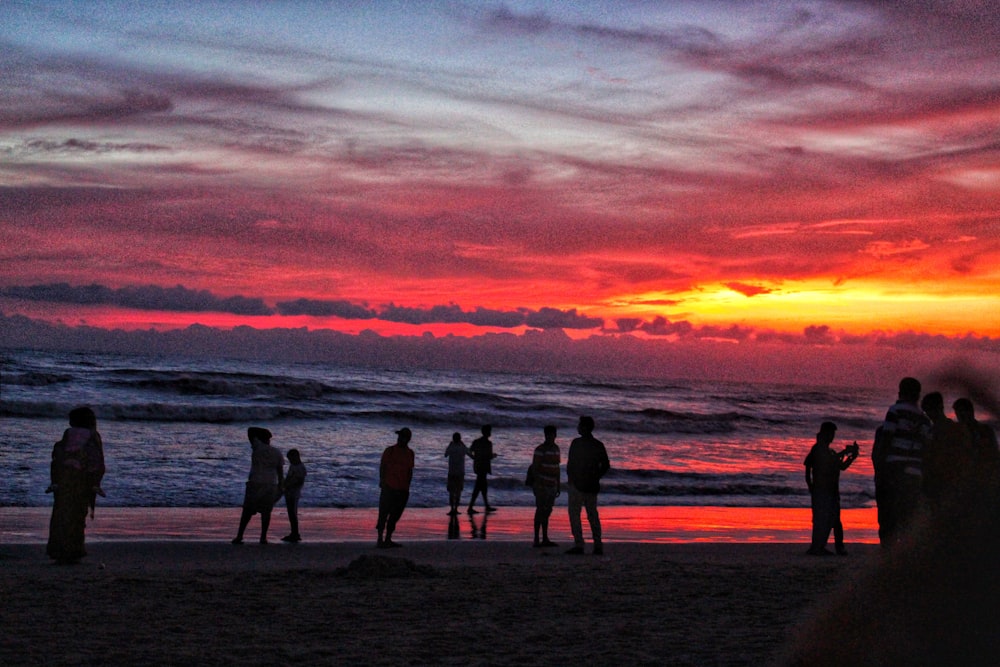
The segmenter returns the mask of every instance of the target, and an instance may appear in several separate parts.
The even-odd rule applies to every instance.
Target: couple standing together
[[[597,505],[597,499],[600,488],[600,480],[610,469],[609,459],[604,444],[592,435],[596,424],[591,416],[581,416],[578,425],[579,436],[571,442],[567,458],[568,509],[569,521],[575,545],[565,553],[573,555],[584,554],[584,542],[580,511],[585,508],[593,539],[593,555],[603,555],[602,532]],[[555,546],[548,538],[548,521],[556,498],[560,493],[559,470],[559,450],[555,442],[556,430],[555,426],[545,426],[545,442],[536,448],[532,461],[533,489],[536,500],[536,509],[534,527],[534,546]]]

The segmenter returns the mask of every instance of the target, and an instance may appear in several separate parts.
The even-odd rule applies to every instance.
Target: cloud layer
[[[225,313],[238,317],[295,317],[414,325],[619,332],[659,337],[740,340],[766,332],[824,338],[823,326],[865,337],[885,331],[999,336],[1000,220],[1000,20],[990,3],[898,3],[630,3],[612,14],[593,2],[527,8],[518,3],[426,2],[417,6],[200,3],[178,12],[172,3],[88,8],[69,2],[4,4],[0,16],[0,255],[5,309],[46,302],[115,306],[137,322],[144,312]]]

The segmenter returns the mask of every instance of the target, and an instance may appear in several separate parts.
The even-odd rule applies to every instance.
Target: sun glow
[[[620,315],[647,318],[658,316],[673,320],[687,320],[696,325],[728,326],[736,323],[783,332],[801,332],[805,323],[814,323],[857,334],[873,331],[918,331],[944,335],[962,335],[974,330],[983,335],[1000,336],[1000,321],[995,315],[1000,309],[1000,296],[972,294],[966,296],[950,294],[939,285],[931,285],[926,290],[902,289],[897,285],[870,281],[853,281],[848,285],[837,285],[821,280],[784,281],[779,284],[753,283],[759,289],[735,288],[731,285],[701,285],[694,289],[678,293],[650,292],[615,299]]]

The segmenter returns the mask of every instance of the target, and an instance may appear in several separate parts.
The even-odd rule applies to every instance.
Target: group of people
[[[266,544],[272,510],[276,502],[284,495],[291,533],[281,538],[284,542],[296,543],[301,541],[297,509],[307,474],[298,449],[290,449],[287,455],[289,463],[288,474],[284,474],[284,460],[280,451],[271,445],[272,433],[266,428],[250,427],[247,432],[252,451],[250,472],[246,483],[241,515],[237,535],[231,542],[235,545],[242,544],[245,531],[252,517],[259,513],[261,517],[260,543]]]
[[[976,502],[977,496],[995,484],[1000,459],[996,435],[990,426],[977,421],[971,400],[962,397],[953,403],[954,420],[945,415],[944,400],[940,392],[929,392],[921,398],[921,383],[908,376],[899,383],[898,401],[890,407],[873,446],[872,456],[878,512],[880,542],[887,546],[896,542],[920,509],[939,515],[971,509]]]
[[[578,426],[578,437],[571,442],[567,460],[567,477],[569,520],[575,545],[566,553],[583,555],[585,543],[580,512],[585,508],[592,535],[594,555],[603,554],[602,534],[597,502],[601,479],[611,467],[605,445],[593,435],[595,423],[592,417],[581,416]],[[408,427],[397,431],[397,443],[384,450],[380,466],[380,492],[376,547],[392,548],[400,546],[391,539],[397,523],[406,507],[414,465],[414,452],[408,445],[413,435]],[[497,455],[493,450],[491,424],[481,427],[481,436],[466,447],[459,432],[454,434],[444,453],[448,460],[447,489],[449,496],[449,516],[458,516],[464,482],[466,456],[473,459],[473,468],[476,478],[467,512],[471,515],[479,512],[474,508],[478,496],[482,494],[485,513],[497,511],[488,501],[488,477],[491,473],[491,462]],[[543,548],[557,546],[549,537],[549,519],[562,487],[560,474],[561,456],[556,440],[557,427],[548,425],[543,428],[544,441],[535,448],[527,479],[532,488],[536,504],[534,520],[534,546]]]
[[[977,503],[977,494],[1000,480],[1000,451],[993,428],[977,420],[971,399],[961,397],[953,403],[954,421],[946,415],[942,393],[934,391],[921,397],[921,383],[908,376],[899,382],[898,400],[890,407],[876,434],[872,450],[880,544],[892,545],[922,506],[931,511],[960,511]],[[103,447],[94,412],[85,406],[70,411],[68,427],[53,449],[48,492],[55,494],[46,553],[59,563],[72,563],[85,555],[84,530],[87,513],[92,513],[105,471]],[[251,462],[235,544],[242,544],[249,522],[256,513],[261,517],[260,543],[266,543],[273,506],[284,496],[291,530],[282,541],[301,542],[297,509],[307,471],[296,448],[289,450],[287,475],[281,451],[271,445],[272,433],[263,427],[248,428]],[[840,519],[839,475],[860,455],[857,441],[840,451],[833,448],[837,425],[825,420],[803,465],[811,500],[813,530],[808,554],[826,556],[829,536],[833,531],[836,553],[845,554],[843,525]],[[585,510],[591,531],[594,555],[603,553],[602,533],[597,503],[600,481],[610,468],[606,447],[594,435],[594,418],[581,416],[565,462],[569,520],[574,543],[568,554],[583,554],[585,543],[580,513]],[[410,428],[396,430],[397,442],[382,453],[379,471],[380,493],[376,528],[378,549],[400,546],[391,539],[408,502],[415,461]],[[466,513],[476,514],[475,503],[481,494],[485,513],[497,511],[488,501],[488,480],[496,454],[491,441],[492,427],[487,424],[469,447],[456,432],[444,453],[448,460],[449,516],[458,516],[464,484],[465,458],[471,458],[476,479]],[[544,441],[535,448],[526,481],[535,495],[534,547],[556,547],[549,535],[549,519],[562,488],[560,447],[556,444],[557,428],[551,425],[543,427]]]
[[[946,415],[943,395],[935,390],[921,397],[922,385],[916,378],[907,377],[900,380],[897,400],[888,410],[883,423],[877,428],[871,455],[874,470],[879,539],[883,546],[894,545],[920,509],[936,514],[960,512],[973,507],[980,501],[977,495],[992,488],[1000,475],[1000,453],[995,432],[989,425],[978,421],[970,398],[960,398],[953,403],[954,420]],[[832,446],[837,426],[828,420],[821,425],[816,441],[805,460],[806,479],[811,497],[813,527],[809,555],[826,555],[832,553],[825,547],[832,529],[834,535],[836,553],[845,554],[843,527],[840,518],[839,476],[859,455],[857,442],[838,452]]]

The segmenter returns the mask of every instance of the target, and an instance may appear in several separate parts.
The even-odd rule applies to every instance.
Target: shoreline
[[[605,543],[793,543],[808,545],[811,528],[810,509],[695,506],[631,506],[611,505],[599,507]],[[157,541],[228,542],[235,534],[241,508],[106,508],[98,506],[93,520],[88,518],[86,538],[88,544],[109,541]],[[533,507],[501,507],[493,514],[458,515],[453,522],[444,508],[408,508],[400,519],[395,537],[398,542],[454,541],[531,542],[533,527]],[[306,543],[374,542],[374,525],[377,514],[376,508],[300,508],[301,531]],[[47,538],[50,507],[0,507],[0,544],[44,544]],[[842,510],[847,544],[878,544],[876,510],[872,508]],[[572,542],[566,509],[557,507],[550,518],[550,537],[561,544]],[[280,538],[288,532],[287,516],[283,507],[274,508],[268,541],[280,544]],[[260,528],[259,517],[254,517],[247,530],[246,542],[257,542]],[[584,538],[590,542],[589,526],[583,516]]]
[[[859,531],[847,516],[848,556],[823,558],[805,555],[807,509],[753,514],[742,508],[609,508],[604,554],[567,555],[568,534],[555,533],[558,549],[533,549],[522,525],[530,512],[499,510],[485,539],[448,539],[440,534],[441,509],[415,509],[409,528],[396,531],[403,548],[379,550],[372,544],[374,509],[322,510],[342,522],[351,514],[368,539],[342,539],[346,532],[296,544],[228,544],[239,508],[200,510],[142,508],[98,511],[97,524],[132,523],[127,536],[87,539],[88,556],[75,566],[57,566],[45,556],[44,542],[32,539],[10,543],[7,520],[15,515],[45,521],[47,508],[0,509],[5,539],[0,546],[1,664],[81,665],[187,664],[210,665],[540,665],[544,664],[729,665],[989,664],[999,647],[994,539],[978,542],[980,523],[940,525],[923,516],[892,550],[854,539]],[[162,522],[216,517],[219,540],[149,534],[142,517]],[[707,523],[683,526],[672,536],[660,521],[683,516]],[[758,517],[751,529],[732,519]],[[890,629],[876,619],[899,619]],[[420,535],[425,519],[434,534]]]

